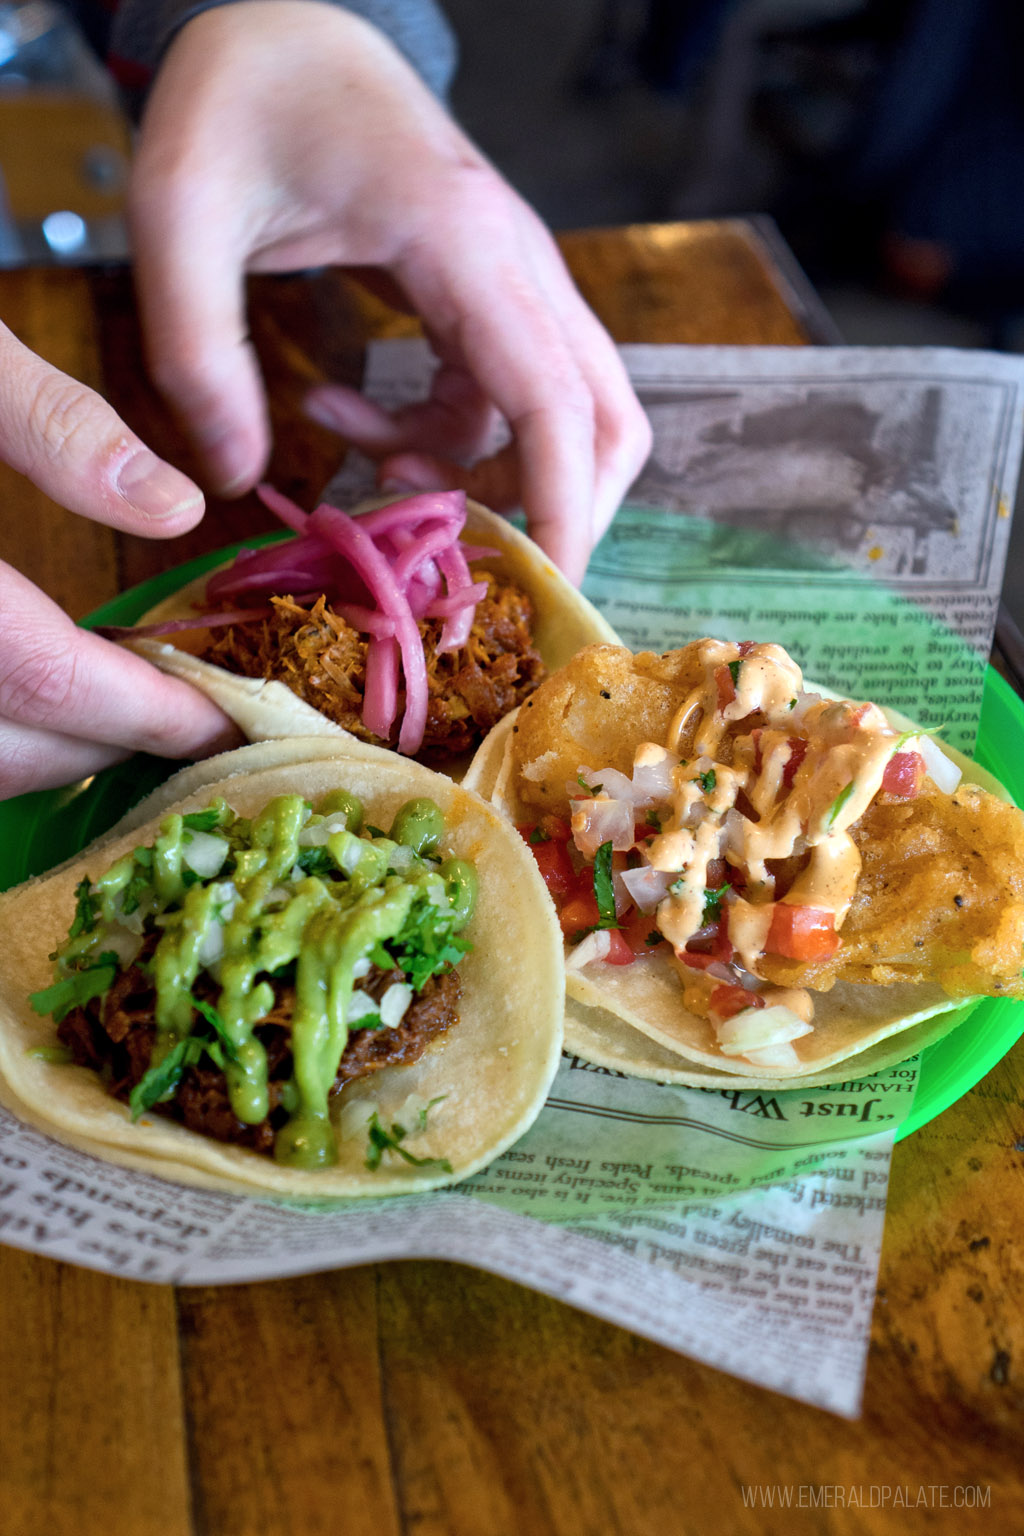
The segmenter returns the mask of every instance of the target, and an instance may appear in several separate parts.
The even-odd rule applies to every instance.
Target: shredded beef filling
[[[71,1052],[75,1063],[102,1074],[114,1096],[126,1102],[132,1089],[149,1068],[155,1032],[154,1016],[155,990],[151,980],[137,964],[119,975],[105,996],[70,1011],[58,1027],[58,1038]],[[288,1117],[280,1102],[282,1086],[292,1075],[290,1025],[295,990],[290,983],[274,981],[276,1007],[253,1030],[267,1051],[270,1112],[258,1125],[238,1121],[231,1107],[224,1075],[213,1063],[187,1067],[173,1099],[154,1108],[200,1134],[272,1154],[275,1134]],[[337,1094],[345,1084],[388,1066],[412,1063],[420,1057],[428,1044],[458,1022],[458,1006],[461,990],[457,971],[449,970],[429,979],[413,1000],[398,1027],[352,1030],[330,1093]],[[389,985],[404,979],[400,971],[374,968],[358,985],[378,1002]],[[214,988],[200,979],[194,993],[205,1000],[215,1001]]]
[[[488,593],[477,606],[472,629],[465,646],[453,652],[437,653],[443,622],[431,619],[420,623],[428,678],[429,704],[423,745],[417,756],[427,762],[445,760],[473,749],[499,720],[521,704],[543,679],[545,668],[532,640],[532,604],[518,587],[488,577]],[[289,597],[274,597],[272,616],[214,630],[202,657],[237,675],[280,680],[297,696],[352,733],[373,743],[381,741],[364,727],[361,716],[366,682],[367,640],[331,609],[322,596],[309,609]],[[397,726],[387,745],[397,742]]]

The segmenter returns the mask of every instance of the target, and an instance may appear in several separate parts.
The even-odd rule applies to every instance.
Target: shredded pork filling
[[[415,755],[428,762],[444,760],[472,750],[495,724],[529,697],[544,675],[544,665],[531,636],[533,613],[529,598],[517,586],[489,577],[487,595],[478,602],[468,640],[456,650],[441,651],[442,619],[419,621],[428,681],[427,719],[422,747]],[[308,607],[287,596],[271,598],[272,616],[213,631],[202,657],[237,675],[278,680],[307,703],[356,736],[372,742],[382,741],[365,724],[362,715],[367,683],[368,637],[355,629],[321,597]],[[397,725],[385,741],[392,746],[397,742]]]
[[[291,1025],[294,986],[274,978],[275,1006],[253,1031],[267,1053],[270,1111],[266,1118],[253,1126],[240,1121],[231,1108],[224,1072],[207,1060],[186,1069],[172,1099],[154,1108],[202,1135],[272,1155],[276,1134],[288,1116],[282,1101],[292,1074]],[[155,1034],[154,1013],[156,994],[152,981],[136,963],[119,975],[105,996],[70,1011],[58,1027],[58,1037],[77,1063],[103,1075],[113,1096],[125,1102],[149,1068]],[[461,987],[457,971],[451,969],[429,979],[408,1007],[400,1023],[394,1028],[354,1028],[350,1033],[331,1092],[336,1095],[348,1083],[388,1066],[407,1065],[419,1059],[430,1043],[457,1024]],[[401,971],[374,967],[358,986],[378,1003],[390,986],[404,979]],[[195,994],[212,1002],[216,989],[199,981]]]

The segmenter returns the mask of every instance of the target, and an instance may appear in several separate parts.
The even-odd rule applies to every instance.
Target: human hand
[[[649,428],[613,345],[576,291],[548,231],[461,132],[384,35],[358,17],[315,0],[262,0],[209,10],[187,22],[167,53],[146,108],[130,198],[137,276],[151,371],[190,428],[220,493],[241,493],[259,479],[270,449],[266,405],[257,361],[246,335],[243,274],[336,265],[378,269],[394,280],[423,322],[440,363],[429,400],[390,416],[352,390],[326,384],[310,394],[309,412],[377,459],[381,484],[413,489],[460,484],[480,500],[503,509],[522,501],[533,538],[576,581],[650,448]],[[498,414],[510,423],[514,441],[501,455],[478,459]]]
[[[188,685],[159,673],[142,659],[76,627],[68,616],[20,573],[0,561],[0,797],[72,782],[138,750],[174,757],[200,756],[237,742],[237,734],[220,710]],[[185,476],[153,455],[98,395],[42,361],[0,325],[0,457],[64,507],[110,526],[150,537],[171,537],[195,525],[204,512],[202,494]]]

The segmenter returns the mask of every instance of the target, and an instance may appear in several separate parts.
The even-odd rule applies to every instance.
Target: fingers
[[[243,257],[232,255],[232,237],[214,198],[193,209],[182,210],[181,201],[193,195],[190,185],[169,187],[161,180],[145,181],[142,169],[136,173],[132,220],[136,258],[136,281],[151,375],[180,417],[198,449],[214,490],[225,496],[240,494],[261,478],[269,455],[270,433],[267,407],[258,364],[246,330]]]
[[[10,567],[0,565],[0,613],[3,617],[3,643],[0,649],[0,760],[4,760],[3,793],[63,783],[138,749],[169,757],[199,757],[238,744],[238,732],[217,707],[190,686],[159,673],[139,657],[76,627],[60,609]]]
[[[152,537],[173,537],[196,525],[205,509],[202,493],[183,473],[156,457],[97,394],[49,365],[21,344],[6,328],[0,325],[0,457],[64,507],[108,525]]]
[[[312,418],[340,434],[371,456],[409,449],[459,460],[475,458],[484,450],[500,418],[499,414],[470,373],[461,367],[444,363],[436,370],[427,401],[389,412],[351,388],[328,384],[311,390],[305,401],[305,409]]]
[[[128,756],[125,751],[0,719],[0,801],[22,793],[56,788],[83,779]]]

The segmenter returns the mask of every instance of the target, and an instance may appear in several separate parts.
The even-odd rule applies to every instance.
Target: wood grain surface
[[[670,1534],[1024,1532],[1021,1423],[1024,1418],[1024,1050],[1017,1048],[962,1102],[896,1149],[862,1420],[851,1424],[740,1382],[515,1285],[460,1266],[411,1261],[244,1287],[175,1290],[127,1283],[0,1247],[0,1531],[15,1536],[334,1536],[663,1536]],[[807,303],[755,228],[736,222],[572,234],[563,245],[581,289],[620,341],[804,342],[812,338]],[[254,283],[251,327],[270,381],[276,434],[274,479],[309,502],[339,461],[343,447],[297,414],[302,390],[314,377],[358,379],[367,336],[407,333],[410,323],[335,273]],[[0,314],[25,341],[73,376],[100,388],[153,446],[185,465],[188,450],[146,379],[127,274],[49,271],[0,273]],[[267,525],[257,503],[213,504],[200,530],[166,545],[126,539],[61,512],[19,478],[0,468],[0,551],[76,616],[163,567]]]

